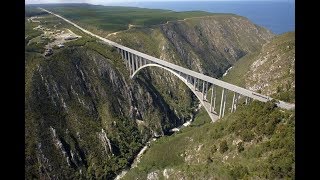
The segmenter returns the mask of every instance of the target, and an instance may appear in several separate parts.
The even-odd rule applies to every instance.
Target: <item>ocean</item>
[[[121,3],[105,4],[105,5],[128,6],[145,8],[160,9],[166,9],[176,11],[191,11],[198,10],[216,13],[232,13],[246,17],[256,24],[264,27],[270,30],[276,34],[281,34],[286,32],[295,30],[295,3],[290,1],[291,2],[281,1],[283,2],[271,1],[260,2],[240,1],[215,1],[205,1],[195,2],[189,1],[183,2],[179,1],[177,2],[131,2]]]

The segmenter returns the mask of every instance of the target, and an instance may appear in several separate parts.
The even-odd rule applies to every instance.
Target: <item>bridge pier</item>
[[[194,76],[194,89],[196,92],[196,84],[197,80]]]
[[[205,85],[205,81],[203,81],[202,86],[202,100],[204,100],[204,95]]]
[[[129,72],[131,76],[131,65],[129,55],[128,53],[130,52],[124,51],[125,58],[129,68]]]
[[[124,50],[120,49],[120,53],[123,60],[124,58],[124,56],[123,51]]]
[[[139,64],[138,57],[137,55],[134,55],[135,59],[134,57],[135,61],[135,72],[138,68],[139,66],[138,62]]]
[[[220,105],[219,118],[222,118],[223,117],[225,112],[226,98],[226,91],[224,87],[222,90],[221,104]]]
[[[143,63],[142,57],[139,56],[140,67],[141,66],[145,65]]]
[[[133,69],[132,64],[131,58],[132,60],[131,55],[131,53],[127,52],[128,60],[129,65],[129,69],[130,75],[133,74],[132,69]]]
[[[236,93],[236,95],[234,107],[234,111],[236,111],[238,102],[240,95],[241,94]]]
[[[231,109],[231,113],[234,112],[235,103],[236,97],[236,93],[234,92],[233,96]]]
[[[210,105],[210,112],[213,112],[215,109],[216,93],[215,86],[216,85],[212,84],[211,98]]]
[[[207,100],[208,102],[207,98],[208,88],[208,84],[209,84],[206,80],[206,85],[205,94],[205,98],[204,96],[206,102]]]
[[[197,88],[199,92],[200,90],[200,79],[197,79],[196,86],[196,90]]]
[[[132,65],[133,69],[133,73],[132,74],[136,71],[136,65],[135,61],[136,63],[135,55],[133,54],[131,54],[132,59],[132,63],[133,67]]]

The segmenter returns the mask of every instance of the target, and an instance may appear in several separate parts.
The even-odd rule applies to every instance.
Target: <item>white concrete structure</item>
[[[204,107],[208,113],[210,117],[213,122],[220,118],[224,116],[226,107],[227,93],[225,92],[229,91],[234,92],[233,97],[231,108],[231,112],[235,111],[241,95],[245,100],[246,104],[250,102],[250,99],[259,100],[257,101],[266,102],[272,100],[272,98],[226,82],[205,75],[168,62],[148,55],[143,53],[124,46],[94,34],[84,29],[72,22],[58,15],[44,9],[39,8],[58,17],[73,25],[81,30],[86,33],[97,38],[110,45],[116,48],[119,53],[129,69],[130,73],[130,77],[133,78],[143,69],[149,67],[158,67],[166,70],[170,72],[176,76],[184,82],[191,90],[196,96]],[[221,99],[220,105],[219,114],[215,111],[216,103],[216,92],[217,87],[222,88]],[[294,109],[295,105],[281,101],[277,101],[277,106],[286,109]],[[210,85],[212,90],[210,102],[208,102],[207,98],[208,88]],[[202,81],[202,90],[200,87]]]

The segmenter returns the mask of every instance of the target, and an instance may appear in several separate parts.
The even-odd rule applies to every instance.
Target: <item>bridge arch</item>
[[[197,93],[191,84],[187,82],[187,80],[178,73],[171,69],[164,66],[158,64],[150,63],[151,64],[146,64],[140,67],[136,70],[133,73],[130,77],[132,79],[134,79],[137,74],[143,69],[149,67],[158,67],[168,71],[169,72],[173,74],[181,80],[192,92],[198,99],[203,107],[204,107],[207,112],[209,116],[212,120],[213,121],[217,120],[219,118],[216,112],[210,112],[210,109],[206,106],[204,101],[199,93]]]

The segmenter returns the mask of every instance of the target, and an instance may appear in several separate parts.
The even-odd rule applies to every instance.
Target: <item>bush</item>
[[[213,145],[211,149],[211,152],[214,153],[218,150],[217,149],[216,145]]]
[[[241,142],[237,144],[237,149],[239,153],[243,151],[244,151],[244,144],[245,143]]]
[[[242,178],[249,173],[248,170],[248,168],[241,165],[236,165],[238,166],[232,167],[232,169],[230,171],[230,175],[235,179],[240,179]]]
[[[248,130],[245,130],[241,132],[240,135],[243,141],[246,142],[250,142],[254,137],[254,136],[253,132]]]
[[[219,149],[220,153],[223,153],[227,151],[228,150],[228,146],[226,140],[222,140],[224,141],[220,142],[220,148]]]

